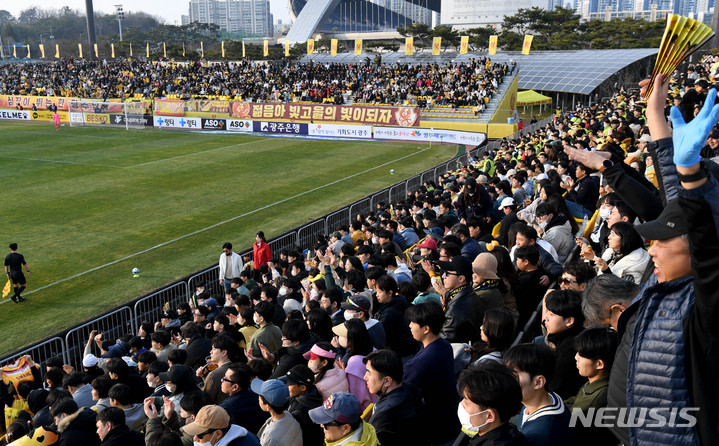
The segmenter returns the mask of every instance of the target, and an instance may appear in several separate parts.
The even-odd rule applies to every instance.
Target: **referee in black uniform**
[[[9,246],[11,253],[6,256],[4,265],[7,277],[12,281],[15,290],[14,294],[11,298],[13,302],[18,303],[25,300],[20,294],[26,289],[26,278],[22,271],[23,264],[24,266],[28,277],[30,274],[29,268],[23,256],[16,251],[18,247],[17,243],[11,243]]]

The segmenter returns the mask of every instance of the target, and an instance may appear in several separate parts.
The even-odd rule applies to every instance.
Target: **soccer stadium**
[[[117,445],[518,445],[717,444],[719,395],[715,380],[719,264],[719,105],[715,105],[719,56],[695,54],[683,61],[664,46],[656,49],[497,52],[389,53],[373,60],[361,53],[311,54],[294,61],[179,61],[130,58],[5,61],[0,65],[0,148],[6,276],[0,308],[4,444]],[[307,29],[340,23],[347,2],[290,2],[296,11],[335,6]]]

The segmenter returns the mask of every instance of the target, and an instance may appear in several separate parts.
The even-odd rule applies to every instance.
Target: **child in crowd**
[[[536,344],[520,344],[509,349],[504,356],[504,363],[513,371],[519,382],[521,389],[523,406],[520,411],[518,425],[519,429],[528,439],[531,444],[537,446],[552,446],[573,445],[573,431],[569,429],[570,412],[559,395],[549,390],[549,384],[555,371],[555,361],[553,353],[547,346]]]
[[[541,284],[542,276],[546,275],[545,271],[538,267],[539,258],[540,254],[536,245],[525,245],[516,249],[515,254],[516,263],[521,294],[517,301],[517,307],[520,314],[531,314],[536,308],[547,290],[547,286]]]
[[[584,383],[584,378],[579,375],[575,363],[575,356],[574,339],[583,329],[584,317],[581,304],[582,300],[580,293],[569,290],[559,290],[546,295],[544,302],[544,311],[542,324],[547,330],[547,342],[554,351],[556,363],[554,376],[549,381],[551,388],[563,398],[568,398],[574,395]]]

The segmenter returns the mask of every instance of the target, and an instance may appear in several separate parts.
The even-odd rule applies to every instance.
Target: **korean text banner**
[[[10,95],[0,95],[0,108],[10,108],[14,109],[19,105],[26,109],[31,109],[33,104],[35,105],[38,110],[46,110],[50,109],[54,102],[57,106],[58,110],[68,110],[68,103],[71,98],[57,97],[44,97],[32,96]]]
[[[230,111],[231,117],[236,118],[254,120],[271,120],[284,119],[301,121],[366,124],[407,127],[418,127],[420,122],[420,109],[411,107],[345,106],[322,104],[294,104],[233,102]]]
[[[185,109],[185,102],[181,100],[154,100],[154,112],[156,115],[171,116],[183,116]]]
[[[374,138],[379,139],[418,141],[435,142],[456,144],[479,145],[483,143],[486,139],[486,134],[480,133],[434,129],[410,129],[402,128],[374,127]]]

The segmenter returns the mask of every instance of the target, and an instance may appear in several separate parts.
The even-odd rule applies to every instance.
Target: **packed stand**
[[[107,61],[66,60],[46,63],[24,63],[6,64],[1,67],[0,94],[72,97],[103,99],[136,97],[161,98],[171,94],[179,99],[204,98],[220,96],[240,100],[293,102],[298,101],[343,104],[347,102],[381,104],[416,104],[423,106],[431,104],[474,107],[486,104],[496,91],[503,78],[513,67],[482,58],[460,63],[422,65],[373,63],[369,61],[347,64],[331,63],[256,62],[220,63],[212,64],[200,62],[181,64],[126,59]]]
[[[648,102],[621,91],[607,102],[558,115],[553,123],[535,133],[502,142],[501,149],[414,190],[401,203],[383,203],[309,246],[271,252],[263,233],[258,231],[251,255],[243,258],[226,242],[218,260],[218,278],[200,285],[177,308],[164,308],[160,320],[143,322],[138,332],[110,340],[93,331],[87,341],[80,371],[52,358],[42,371],[27,357],[7,371],[11,418],[6,418],[9,441],[25,435],[57,437],[58,444],[356,445],[512,445],[717,444],[718,389],[713,374],[719,361],[715,348],[719,270],[719,168],[701,154],[715,155],[719,106],[714,110],[715,92],[701,99],[708,104],[686,124],[680,108],[666,108],[670,81],[662,79]],[[694,87],[685,87],[684,98],[703,95],[702,69]]]

